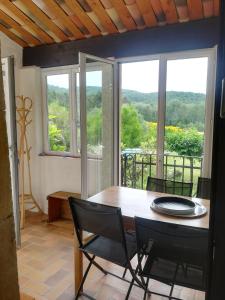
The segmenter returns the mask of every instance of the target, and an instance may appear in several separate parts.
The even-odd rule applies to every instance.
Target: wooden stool
[[[72,218],[68,201],[68,198],[71,196],[81,199],[81,195],[79,193],[75,193],[62,191],[58,191],[47,196],[48,204],[48,222],[53,222],[62,219],[72,220]]]

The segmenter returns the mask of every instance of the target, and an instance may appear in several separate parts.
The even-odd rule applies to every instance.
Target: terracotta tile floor
[[[72,228],[67,222],[59,224],[60,226],[46,224],[45,217],[38,215],[28,215],[26,226],[22,231],[22,247],[18,252],[18,258],[19,280],[21,291],[33,297],[37,300],[70,300],[74,299],[73,275],[73,237]],[[85,292],[99,300],[121,300],[125,298],[128,284],[117,279],[109,275],[105,276],[93,267],[87,279],[85,286]],[[205,299],[204,293],[195,291],[188,289],[179,287],[175,287],[174,296],[182,298],[186,300],[201,300]],[[109,263],[99,260],[99,263],[112,272],[122,275],[123,270],[119,267]],[[164,293],[168,293],[168,286],[152,281],[150,289]],[[133,287],[130,300],[140,300],[143,296],[143,291],[137,287]],[[167,298],[152,295],[149,299],[156,300],[169,299]]]

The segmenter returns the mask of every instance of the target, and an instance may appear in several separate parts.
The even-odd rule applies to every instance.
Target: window
[[[179,151],[174,150],[172,139],[169,140],[168,131],[177,129],[188,134],[191,129],[195,129],[196,136],[201,138],[199,145],[199,156],[203,156],[202,161],[203,165],[198,167],[205,177],[209,176],[211,167],[212,130],[213,106],[215,53],[214,49],[205,49],[185,52],[164,54],[130,59],[120,59],[120,75],[121,117],[121,147],[122,153],[133,152],[140,152],[140,148],[147,152],[151,150],[152,166],[152,175],[162,177],[165,172],[163,162],[165,154],[171,155]],[[59,155],[76,156],[80,154],[80,123],[79,72],[78,66],[43,69],[44,123],[44,152]],[[86,79],[87,115],[87,132],[88,152],[91,158],[102,154],[101,137],[102,119],[104,114],[103,100],[108,93],[108,89],[103,88],[103,81],[108,80],[107,71],[95,62],[89,63]],[[194,89],[190,84],[198,88],[202,87],[201,90]]]
[[[59,68],[56,70],[44,70],[42,76],[43,83],[44,113],[44,152],[48,154],[65,155],[72,156],[79,155],[80,151],[80,135],[79,104],[79,95],[78,91],[79,85],[79,76],[78,69],[74,67],[69,67],[66,69]]]
[[[205,49],[185,52],[163,54],[141,58],[121,59],[120,68],[121,136],[120,146],[121,150],[121,184],[128,187],[145,188],[148,176],[186,182],[193,182],[195,191],[197,186],[198,176],[209,177],[211,176],[212,126],[214,101],[215,63],[215,49]]]
[[[79,89],[80,85],[79,78],[79,71],[78,67],[72,66],[67,68],[45,69],[42,74],[43,86],[44,112],[44,153],[67,156],[76,156],[80,155],[80,100]],[[95,63],[89,63],[86,79],[87,85],[86,95],[87,99],[87,121],[88,155],[91,157],[101,156],[102,154],[101,136],[102,126],[102,114],[103,108],[102,103],[102,99],[108,95],[108,89],[103,89],[103,81],[108,83],[109,77],[107,68]]]
[[[71,144],[70,137],[71,133],[70,126],[70,119],[69,90],[69,74],[61,74],[57,75],[47,75],[47,91],[48,125],[48,135],[49,151],[70,152]]]

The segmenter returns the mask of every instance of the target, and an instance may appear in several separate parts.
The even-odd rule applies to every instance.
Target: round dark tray
[[[196,205],[196,203],[188,199],[180,197],[173,197],[167,196],[165,197],[160,197],[153,200],[151,207],[155,210],[159,212],[164,213],[171,215],[193,215],[195,211]]]

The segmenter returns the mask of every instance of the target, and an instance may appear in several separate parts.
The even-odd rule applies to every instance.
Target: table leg
[[[78,290],[83,276],[83,258],[82,253],[79,249],[79,242],[78,242],[76,234],[75,233],[74,248],[74,278],[75,288],[75,292],[76,294]]]

